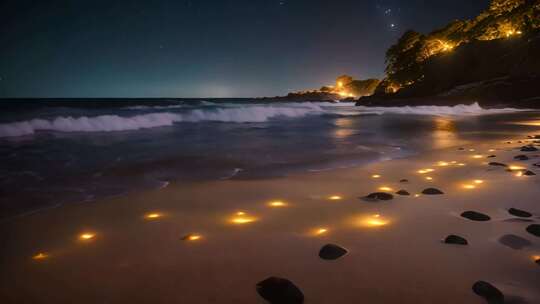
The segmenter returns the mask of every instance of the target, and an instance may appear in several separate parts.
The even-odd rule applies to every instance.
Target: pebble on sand
[[[300,289],[287,279],[275,277],[270,277],[256,284],[256,289],[259,295],[272,304],[300,304],[304,302],[304,296]]]
[[[502,236],[499,240],[499,243],[506,246],[516,250],[520,250],[524,248],[532,245],[532,243],[528,240],[516,235],[510,234]]]
[[[408,196],[411,194],[407,191],[402,189],[402,190],[397,191],[396,194],[404,196]]]
[[[327,244],[320,249],[319,253],[319,257],[325,260],[335,260],[347,254],[348,252],[347,250],[337,245],[333,244]]]
[[[393,199],[393,195],[388,193],[382,192],[377,192],[369,194],[365,197],[361,198],[367,201],[377,201],[382,200],[384,201]]]
[[[527,170],[523,172],[523,175],[528,176],[533,176],[537,175],[533,172],[529,170]]]
[[[540,237],[540,224],[530,224],[526,229],[526,231],[538,237]]]
[[[468,241],[464,238],[460,236],[454,235],[450,235],[445,238],[444,243],[449,244],[464,245],[468,245]]]
[[[519,217],[523,217],[527,218],[532,216],[532,214],[526,211],[515,208],[511,208],[507,211],[512,215]]]
[[[410,181],[407,179],[402,179],[401,178],[400,183],[407,183]]]
[[[502,163],[496,162],[490,162],[489,165],[492,166],[508,167],[508,165]]]
[[[484,281],[477,281],[472,287],[473,292],[479,296],[484,298],[488,304],[504,304],[504,296],[502,292],[498,289],[489,283]]]
[[[537,151],[539,150],[535,147],[531,145],[527,145],[529,146],[525,146],[521,147],[520,151],[525,152],[532,152]]]
[[[462,213],[461,216],[470,220],[477,221],[489,221],[491,218],[487,215],[474,211],[466,211]]]
[[[529,160],[529,157],[525,155],[518,155],[514,157],[515,160],[519,160],[524,161]]]
[[[422,191],[422,194],[429,195],[441,195],[445,193],[440,190],[435,188],[427,188]]]
[[[495,155],[491,155],[487,156],[487,158],[494,158],[497,156]]]

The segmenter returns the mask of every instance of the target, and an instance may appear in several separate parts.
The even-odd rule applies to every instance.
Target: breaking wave
[[[289,118],[302,117],[308,115],[334,114],[341,115],[358,115],[391,113],[400,114],[435,115],[478,115],[515,112],[520,110],[510,108],[500,109],[482,109],[478,103],[470,105],[444,106],[388,107],[367,107],[361,106],[353,107],[354,103],[283,103],[278,105],[251,105],[241,104],[231,105],[210,109],[206,108],[192,109],[182,112],[169,112],[143,113],[131,116],[107,115],[88,117],[59,116],[54,118],[37,118],[29,120],[0,124],[0,137],[13,137],[33,134],[39,131],[74,132],[105,132],[135,130],[169,126],[181,122],[202,122],[207,121],[216,122],[250,123],[265,122],[272,118],[284,117]]]
[[[278,117],[284,117],[293,118],[322,112],[321,108],[317,106],[307,107],[284,107],[262,106],[246,106],[248,107],[226,108],[220,108],[209,110],[197,109],[182,113],[163,112],[159,113],[150,113],[131,116],[107,115],[103,115],[91,117],[82,116],[82,117],[61,116],[50,119],[40,119],[40,118],[16,122],[0,124],[0,137],[10,137],[28,135],[33,134],[38,131],[77,132],[105,132],[135,130],[167,126],[180,122],[198,122],[203,121],[244,123],[253,122],[264,122],[271,118]]]

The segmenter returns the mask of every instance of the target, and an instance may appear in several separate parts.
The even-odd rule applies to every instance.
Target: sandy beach
[[[540,222],[538,177],[521,175],[525,167],[535,172],[533,164],[540,160],[538,152],[521,152],[519,148],[533,141],[525,136],[501,141],[477,141],[412,157],[377,163],[362,167],[292,175],[285,178],[254,180],[231,180],[186,184],[171,183],[168,187],[90,203],[71,204],[2,222],[2,269],[0,296],[8,303],[266,303],[256,292],[255,284],[271,276],[289,279],[304,293],[306,303],[484,303],[470,288],[478,280],[490,282],[505,294],[506,303],[540,303],[540,267],[534,261],[540,257],[540,239],[525,230],[528,225]],[[337,244],[349,252],[338,260],[322,260],[317,253],[324,244]],[[463,211],[478,211],[492,218],[482,223],[459,216]],[[394,193],[392,200],[367,201],[361,198],[373,192]],[[465,237],[468,246],[442,243],[445,237],[453,234]],[[525,219],[508,214],[509,207],[529,211],[533,216]],[[425,188],[439,188],[444,195],[423,195]],[[490,161],[508,164],[512,169],[488,165]],[[528,154],[529,161],[513,160],[519,154]],[[395,195],[401,189],[407,190],[411,196]]]

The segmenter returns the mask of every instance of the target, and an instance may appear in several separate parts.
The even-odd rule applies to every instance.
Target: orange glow
[[[81,240],[90,240],[94,238],[95,236],[95,234],[93,233],[84,233],[79,236],[80,241]]]
[[[375,215],[365,216],[360,218],[358,222],[361,226],[365,227],[374,228],[388,225],[390,222],[389,220],[384,218],[379,214],[373,214]]]
[[[437,164],[437,166],[441,166],[442,167],[447,166],[450,164],[447,162],[443,161],[439,161]]]
[[[483,158],[485,156],[481,155],[473,155],[472,158],[479,159]]]
[[[428,176],[428,177],[425,178],[426,180],[431,181],[433,180],[433,178]]]
[[[382,176],[378,174],[375,174],[370,177],[375,178],[379,178]]]
[[[394,190],[390,187],[386,186],[383,186],[378,188],[380,191],[392,191]]]
[[[525,167],[514,165],[510,166],[509,169],[513,171],[516,170],[522,170],[526,169]]]
[[[281,201],[272,201],[268,203],[268,206],[271,207],[275,207],[279,208],[280,207],[284,207],[288,205],[285,202]]]
[[[40,252],[41,253],[38,253],[32,257],[32,259],[37,260],[41,260],[45,259],[49,257],[48,254]]]
[[[467,184],[463,185],[463,188],[467,189],[471,190],[469,189],[474,189],[477,187],[474,185],[470,184]]]
[[[482,184],[485,182],[482,180],[477,180],[479,179],[473,181],[475,182],[473,183],[478,184]]]
[[[230,220],[231,223],[241,225],[251,223],[256,221],[258,219],[257,218],[250,216],[248,216],[245,212],[241,211],[240,212],[236,212],[235,215]]]
[[[159,218],[163,216],[162,214],[158,213],[149,213],[145,215],[145,219],[150,220],[154,220]]]
[[[424,174],[429,173],[435,171],[434,169],[429,168],[427,169],[423,169],[416,171],[420,174]]]
[[[193,234],[188,236],[184,239],[186,240],[191,241],[196,241],[201,239],[202,237],[201,235]]]
[[[334,195],[327,198],[330,200],[341,200],[342,198],[342,197],[338,195]]]
[[[320,227],[322,228],[317,228],[313,230],[313,235],[318,236],[328,233],[328,228]]]

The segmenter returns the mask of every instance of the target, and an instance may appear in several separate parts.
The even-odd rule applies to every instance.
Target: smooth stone
[[[465,150],[463,147],[461,147],[459,148],[457,149],[461,151]]]
[[[526,231],[538,237],[540,237],[540,224],[530,224],[526,229]]]
[[[333,244],[327,244],[320,249],[319,253],[319,257],[325,260],[335,260],[343,256],[349,252],[345,249],[337,245]]]
[[[404,190],[400,190],[396,192],[396,194],[404,196],[409,196],[410,194],[408,191]]]
[[[477,281],[472,287],[473,292],[479,296],[484,298],[488,304],[504,304],[504,296],[502,292],[498,289],[489,283],[484,281]]]
[[[384,200],[384,201],[393,199],[393,195],[388,193],[382,192],[375,192],[377,193],[372,193],[363,198],[365,200],[369,201],[373,201]]]
[[[510,208],[508,211],[510,214],[519,217],[525,217],[527,218],[532,216],[532,214],[526,211],[514,208]]]
[[[400,183],[407,183],[410,181],[407,179],[402,179],[401,178]]]
[[[526,170],[523,174],[523,175],[528,176],[534,176],[537,175],[533,172],[529,170]]]
[[[487,158],[494,158],[497,156],[495,155],[491,155],[487,156]]]
[[[508,165],[502,163],[496,162],[490,162],[489,165],[491,166],[495,166],[508,167]]]
[[[489,221],[491,218],[487,215],[478,212],[472,211],[466,211],[461,214],[462,217],[475,221]]]
[[[422,194],[429,195],[440,195],[444,194],[441,190],[434,188],[427,188],[422,191]]]
[[[516,235],[509,234],[501,237],[499,240],[500,243],[506,246],[516,250],[520,250],[524,248],[532,245],[532,243],[528,240]]]
[[[450,235],[445,238],[444,243],[450,244],[463,245],[468,245],[468,241],[464,238],[456,235]]]
[[[535,147],[531,145],[527,146],[525,146],[521,147],[520,151],[525,152],[532,152],[537,151],[539,150]]]
[[[520,160],[522,161],[529,160],[529,157],[525,155],[518,155],[513,158],[516,160]]]
[[[300,304],[304,302],[304,296],[300,289],[287,279],[275,277],[270,277],[256,284],[256,289],[259,295],[272,304]]]

